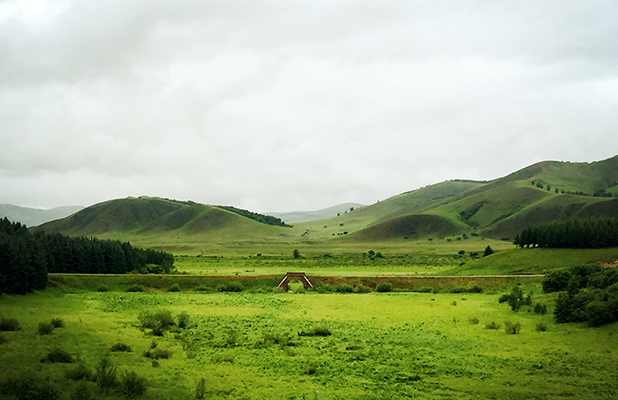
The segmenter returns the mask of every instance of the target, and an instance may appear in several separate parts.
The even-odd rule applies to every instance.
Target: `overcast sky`
[[[260,212],[320,209],[348,201],[369,204],[408,190],[451,179],[492,180],[542,160],[595,161],[618,155],[618,1],[502,1],[227,1],[90,0],[86,1],[0,1],[0,203],[47,208],[66,205],[88,205],[115,198],[146,195],[241,207]]]

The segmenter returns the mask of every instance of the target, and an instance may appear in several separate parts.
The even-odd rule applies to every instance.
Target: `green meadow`
[[[44,386],[63,399],[131,397],[123,383],[132,372],[144,379],[145,391],[139,397],[149,399],[532,399],[580,398],[585,399],[615,398],[618,394],[617,324],[592,329],[582,324],[555,324],[551,313],[555,294],[542,294],[539,283],[522,286],[526,293],[533,292],[533,302],[547,305],[548,314],[537,314],[525,307],[517,313],[498,301],[500,294],[510,291],[507,287],[478,293],[416,293],[412,292],[324,294],[314,292],[274,293],[270,290],[225,293],[192,291],[168,292],[165,287],[138,292],[109,291],[101,292],[60,286],[25,296],[1,296],[0,301],[2,317],[18,319],[21,329],[2,333],[0,368],[4,379]],[[104,359],[117,368],[118,382],[106,391],[90,380],[73,381],[77,367],[96,373]],[[144,328],[139,316],[164,311],[177,323],[157,336],[151,328]],[[73,363],[42,362],[51,351],[60,349],[72,356]],[[54,318],[63,322],[49,334],[40,334],[38,326]],[[506,334],[505,321],[520,325],[517,334]],[[178,327],[179,315],[187,316],[185,328]],[[111,351],[120,343],[126,351]]]

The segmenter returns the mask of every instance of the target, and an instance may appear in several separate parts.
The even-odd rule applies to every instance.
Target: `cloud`
[[[347,201],[366,203],[447,179],[493,179],[543,159],[593,161],[616,155],[615,128],[618,122],[618,70],[618,6],[609,1],[490,2],[426,1],[380,3],[365,1],[242,2],[92,1],[9,1],[0,4],[0,150],[0,202],[49,207],[70,204],[90,204],[119,196],[153,195],[250,208],[257,211],[283,211],[320,208]]]

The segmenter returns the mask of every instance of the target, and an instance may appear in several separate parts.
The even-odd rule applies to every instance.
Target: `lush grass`
[[[0,304],[5,315],[19,318],[22,330],[3,333],[9,340],[1,345],[0,366],[4,377],[29,375],[48,380],[67,400],[81,385],[64,377],[76,364],[39,363],[51,349],[61,348],[92,371],[106,354],[113,365],[119,367],[119,377],[131,372],[146,379],[145,399],[163,398],[186,399],[195,398],[197,384],[204,378],[205,398],[231,399],[312,398],[319,393],[319,399],[488,398],[610,398],[618,395],[618,374],[614,367],[618,361],[613,339],[618,333],[618,324],[592,329],[577,324],[555,325],[550,315],[540,316],[524,310],[514,314],[506,304],[498,304],[496,294],[433,294],[409,293],[329,294],[278,294],[167,292],[128,293],[116,292],[84,292],[69,294],[51,291],[25,296],[2,296]],[[139,329],[138,316],[142,313],[165,308],[176,315],[186,310],[192,321],[186,329],[176,329],[156,338],[156,348],[172,354],[168,359],[151,360],[141,354],[153,350],[153,336]],[[37,324],[52,314],[65,321],[65,327],[45,336],[36,335]],[[506,335],[503,329],[489,330],[483,327],[493,321],[503,326],[506,319],[522,326],[517,335]],[[109,352],[110,346],[120,342],[130,345],[134,352]],[[539,295],[534,298],[552,307],[554,295]],[[325,336],[298,336],[299,332],[315,332],[330,332]],[[535,327],[541,322],[547,325],[547,331],[538,333]],[[96,384],[88,389],[103,398]],[[541,292],[538,284],[523,289]],[[123,390],[119,388],[110,398],[119,398]]]
[[[580,250],[576,249],[530,249],[524,248],[495,253],[490,256],[469,262],[462,266],[457,267],[451,270],[444,270],[443,274],[456,275],[483,275],[506,274],[545,274],[552,271],[581,265],[605,263],[611,263],[618,260],[618,248]]]

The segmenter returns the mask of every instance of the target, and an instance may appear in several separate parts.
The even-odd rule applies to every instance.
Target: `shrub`
[[[123,393],[126,397],[130,398],[134,398],[142,396],[146,390],[146,382],[145,378],[139,375],[135,371],[130,371],[123,376],[121,384]]]
[[[43,322],[38,324],[38,333],[41,335],[47,335],[52,333],[54,328],[53,329],[53,325],[51,323]]]
[[[392,287],[391,283],[387,282],[380,282],[376,287],[376,291],[379,292],[383,293],[392,291]]]
[[[547,326],[544,322],[540,322],[536,324],[536,331],[539,332],[543,332],[547,331]]]
[[[340,293],[352,293],[354,290],[352,286],[348,284],[344,284],[342,285],[338,285],[334,287],[335,292]]]
[[[55,348],[48,352],[47,356],[40,360],[43,363],[47,362],[52,363],[73,363],[73,357],[69,353],[64,350],[60,348]]]
[[[232,364],[234,363],[234,355],[229,353],[225,354],[220,354],[216,359],[217,362],[226,362]]]
[[[118,375],[117,367],[113,366],[111,362],[108,357],[103,357],[99,362],[96,369],[95,378],[97,384],[105,394],[118,385],[118,382],[117,374]]]
[[[483,290],[484,289],[477,285],[474,285],[474,286],[468,289],[467,292],[470,293],[482,293]]]
[[[51,321],[52,326],[55,328],[60,328],[65,326],[63,320],[58,318],[53,318]]]
[[[137,284],[133,284],[128,287],[127,286],[126,292],[144,292],[144,287],[141,285]]]
[[[281,334],[265,333],[260,340],[256,343],[256,347],[264,348],[269,347],[273,345],[278,345],[282,347],[295,346],[292,338],[288,333]]]
[[[45,380],[38,377],[29,376],[27,377],[14,377],[6,379],[4,382],[0,383],[0,397],[8,399],[16,399],[20,400],[24,399],[43,400],[54,400],[60,398],[60,392],[52,386]]]
[[[479,323],[479,319],[475,317],[471,317],[470,319],[469,317],[469,323],[475,325]]]
[[[368,293],[372,290],[370,288],[362,284],[358,284],[354,290],[355,293]]]
[[[101,285],[99,285],[96,290],[98,292],[108,292],[109,290],[108,286],[103,284]]]
[[[500,325],[493,321],[492,322],[485,325],[485,329],[498,330],[500,327]]]
[[[77,381],[94,381],[95,377],[94,373],[85,365],[82,362],[72,369],[66,370],[65,377],[70,380]]]
[[[308,361],[305,368],[305,374],[309,375],[313,375],[316,374],[319,366],[318,362],[314,361]]]
[[[504,322],[505,326],[505,333],[508,334],[518,334],[521,330],[521,325],[519,322],[515,323],[511,323],[513,322],[507,320],[507,321]]]
[[[153,334],[157,336],[163,336],[164,332],[175,324],[173,315],[170,310],[165,309],[161,309],[153,313],[144,313],[140,314],[138,318],[140,322],[142,329],[151,329]]]
[[[21,329],[20,325],[17,319],[13,318],[9,318],[1,317],[0,320],[0,331],[16,331],[20,329]]]
[[[323,282],[319,282],[314,286],[314,290],[319,293],[323,294],[332,292],[333,290],[332,286],[327,284],[321,283]]]
[[[417,288],[413,290],[414,292],[425,293],[433,293],[434,291],[434,289],[432,287],[428,286],[424,286]]]
[[[243,287],[239,282],[231,281],[230,282],[224,283],[217,286],[217,291],[222,292],[241,292],[243,289]]]
[[[183,329],[187,327],[190,321],[190,318],[187,312],[186,311],[182,311],[179,315],[178,313],[178,327]]]
[[[122,343],[120,342],[115,344],[111,347],[111,351],[114,352],[131,352],[132,350],[131,346],[125,343]]]
[[[8,340],[5,335],[1,335],[0,333],[0,344],[3,344],[7,342]]]
[[[533,309],[533,310],[535,313],[543,315],[547,313],[547,306],[544,304],[540,303],[536,303]]]
[[[308,332],[302,331],[297,334],[300,336],[323,336],[321,337],[329,336],[332,334],[330,330],[327,326],[321,325],[317,326],[313,326]]]
[[[173,283],[168,290],[168,292],[179,292],[181,291],[181,287],[180,287],[179,283]]]
[[[467,289],[464,287],[458,286],[460,287],[455,287],[450,290],[450,293],[460,294],[461,293],[467,293]]]
[[[501,295],[498,301],[501,304],[505,302],[508,302],[510,298],[510,294],[506,294],[505,292],[505,294]]]
[[[205,292],[211,290],[208,287],[200,285],[200,286],[195,287],[193,290],[199,292]]]
[[[168,359],[171,357],[172,353],[169,349],[155,349],[151,351],[150,350],[144,351],[143,356],[149,358],[156,360],[161,359]]]

